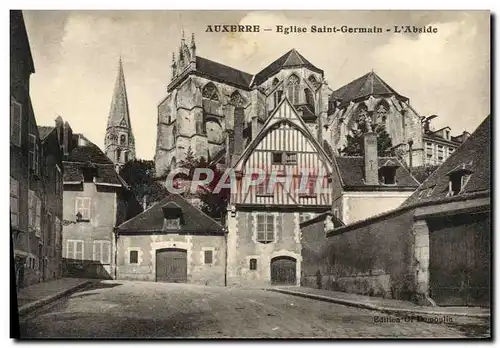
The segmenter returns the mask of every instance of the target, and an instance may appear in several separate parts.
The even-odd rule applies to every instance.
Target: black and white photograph
[[[492,340],[492,201],[491,11],[480,10],[10,10],[10,97],[10,336],[16,340],[77,339],[311,339],[315,340],[460,339]]]

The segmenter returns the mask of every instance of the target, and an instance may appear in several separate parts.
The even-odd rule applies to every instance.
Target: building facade
[[[227,256],[225,228],[209,217],[181,196],[173,194],[165,198],[134,218],[125,222],[116,228],[117,244],[117,279],[141,280],[163,282],[177,282],[207,285],[224,286],[226,282],[225,273]]]
[[[426,118],[423,122],[423,140],[425,144],[425,156],[424,165],[441,165],[470,135],[469,133],[465,131],[459,136],[451,136],[451,127],[445,127],[437,130],[433,130],[431,124],[431,120],[437,116],[433,115]]]
[[[114,163],[94,144],[80,134],[72,134],[70,127],[65,127],[64,131],[68,140],[68,153],[63,162],[64,170],[63,246],[64,268],[64,276],[99,278],[111,279],[115,278],[116,253],[114,228],[126,220],[134,216],[141,211],[141,207],[126,184],[116,172]]]
[[[303,241],[304,285],[367,295],[409,300],[426,305],[455,306],[490,306],[491,278],[490,264],[491,258],[491,193],[490,189],[491,167],[490,160],[491,132],[491,117],[489,116],[463,144],[437,169],[418,188],[399,208],[362,220],[347,224],[327,227],[323,220],[312,220],[302,224]],[[319,282],[315,275],[319,273],[321,277]]]
[[[60,215],[61,198],[57,190],[61,182],[61,178],[51,172],[55,167],[49,167],[48,163],[56,163],[61,160],[57,143],[44,143],[40,135],[30,97],[30,76],[34,71],[34,65],[30,50],[29,41],[21,11],[14,10],[10,12],[11,43],[10,66],[10,222],[12,234],[13,258],[17,289],[60,276],[60,254],[55,244],[58,222],[54,218]]]
[[[299,224],[306,214],[316,215],[331,209],[331,185],[330,180],[332,169],[330,160],[310,130],[307,124],[286,97],[284,98],[264,124],[260,131],[233,165],[236,175],[226,220],[228,232],[227,242],[228,258],[227,280],[229,285],[264,286],[275,284],[299,285],[301,272],[301,236]],[[260,174],[262,182],[250,186],[250,182],[258,180]]]
[[[109,114],[104,143],[104,152],[111,160],[118,169],[129,161],[135,159],[135,139],[132,130],[132,126],[129,112],[129,108],[122,62],[120,57],[117,78],[116,80]]]

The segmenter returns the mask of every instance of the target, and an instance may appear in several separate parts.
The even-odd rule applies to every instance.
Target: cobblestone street
[[[463,326],[444,324],[434,324],[416,321],[408,322],[403,318],[385,315],[377,312],[307,299],[262,290],[144,282],[106,281],[94,285],[20,319],[21,338],[171,338],[326,338],[457,338],[483,336],[486,332],[486,323]]]

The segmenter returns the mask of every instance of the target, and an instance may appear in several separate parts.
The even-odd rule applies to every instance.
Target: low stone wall
[[[302,249],[303,265],[302,282],[303,286],[333,290],[372,296],[397,299],[412,300],[417,290],[414,268],[414,238],[412,230],[413,222],[413,211],[406,211],[391,215],[364,225],[342,230],[327,237],[324,230],[324,222],[321,221],[302,227]]]

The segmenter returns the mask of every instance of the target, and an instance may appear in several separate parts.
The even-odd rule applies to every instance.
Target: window
[[[376,110],[376,117],[377,123],[383,123],[385,124],[387,118],[388,108],[387,106],[383,104],[379,104]]]
[[[257,241],[261,243],[269,243],[274,241],[275,220],[275,216],[272,214],[257,214]]]
[[[306,88],[305,87],[304,92],[306,103],[309,107],[310,111],[314,113],[315,111],[315,104],[313,95],[310,89]]]
[[[308,80],[311,85],[314,89],[317,89],[319,87],[319,83],[318,82],[314,76],[315,75],[310,75],[312,76],[309,76]]]
[[[279,84],[279,80],[276,78],[274,78],[272,84],[273,89],[275,87]]]
[[[94,241],[93,244],[93,260],[95,261],[99,261],[103,264],[109,264],[110,262],[110,241]]]
[[[129,254],[129,263],[132,264],[138,264],[138,251],[136,250],[131,250]]]
[[[211,250],[205,250],[204,253],[204,263],[207,264],[212,264],[213,262],[213,251]]]
[[[13,227],[19,227],[19,182],[11,177],[10,180],[10,215],[11,223]]]
[[[381,183],[385,185],[395,185],[396,183],[396,179],[395,179],[397,167],[382,167],[379,172],[380,177],[379,178]]]
[[[456,172],[449,175],[450,180],[449,183],[449,195],[452,196],[457,195],[461,193],[465,187],[470,177],[470,174],[466,174],[465,172],[459,171],[461,172]]]
[[[219,100],[217,89],[213,83],[209,83],[203,88],[202,92],[202,96],[203,98],[218,102]]]
[[[116,152],[116,161],[120,162],[121,160],[121,149],[117,149]]]
[[[68,259],[77,260],[83,260],[84,258],[84,242],[81,240],[67,240],[67,245],[66,256]]]
[[[180,227],[180,218],[178,217],[176,218],[165,218],[164,227],[166,229],[179,229]]]
[[[29,134],[29,155],[28,160],[30,169],[36,174],[40,173],[39,172],[39,167],[38,163],[39,159],[39,151],[37,139],[36,135],[32,134]]]
[[[29,189],[28,204],[28,225],[30,230],[35,230],[38,236],[41,231],[41,199],[35,195],[35,191]]]
[[[282,153],[280,152],[274,152],[272,155],[272,164],[282,164]]]
[[[10,112],[11,114],[10,135],[11,143],[17,146],[21,146],[21,141],[22,119],[22,105],[11,98],[11,108]]]
[[[273,152],[272,155],[272,164],[296,164],[297,162],[297,154],[293,152]]]
[[[287,82],[288,92],[288,97],[293,105],[299,104],[299,95],[300,79],[295,75],[291,75]]]
[[[129,153],[128,151],[124,151],[124,162],[127,162],[129,159]]]
[[[87,197],[77,197],[75,200],[75,215],[78,216],[77,221],[89,221],[91,217],[91,198]]]
[[[250,270],[257,270],[257,259],[253,258],[252,257],[249,261],[249,266]]]
[[[454,152],[454,149],[450,147],[449,150],[449,152],[450,154]]]
[[[127,141],[126,139],[126,135],[124,134],[123,133],[120,137],[120,145],[126,145]]]

